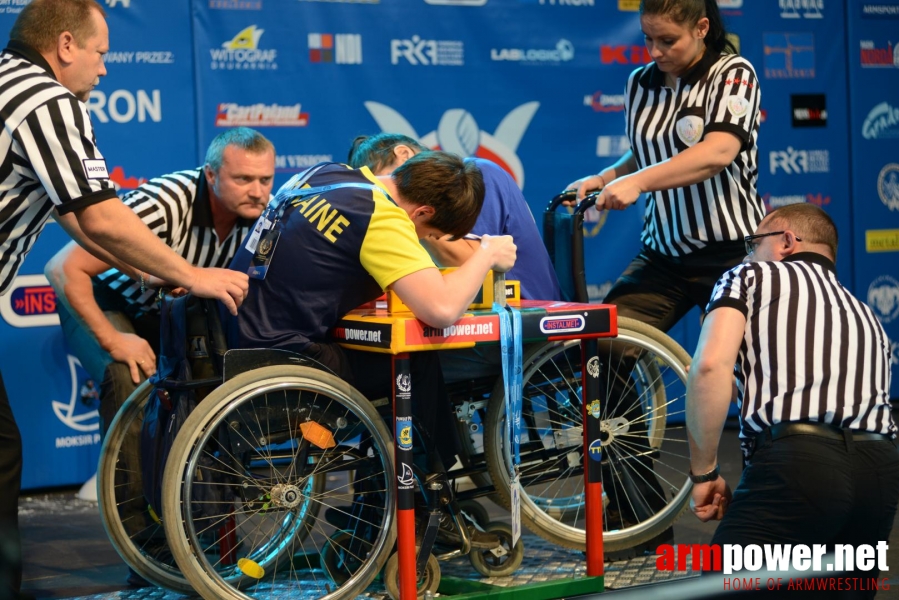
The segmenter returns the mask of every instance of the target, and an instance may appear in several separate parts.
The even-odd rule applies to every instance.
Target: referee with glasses
[[[747,260],[721,277],[711,298],[688,380],[687,420],[691,454],[692,510],[700,520],[723,519],[712,539],[712,544],[828,544],[874,545],[889,538],[899,499],[899,460],[890,403],[890,348],[886,333],[869,307],[850,294],[838,281],[835,270],[837,231],[830,217],[815,205],[799,204],[782,207],[765,217],[755,234],[746,237]],[[740,412],[740,438],[746,467],[733,495],[718,469],[718,445],[734,390],[734,376]],[[871,598],[876,591],[839,591],[839,598]],[[842,576],[876,578],[877,571],[857,571]]]
[[[120,202],[108,177],[107,165],[95,142],[94,133],[84,102],[106,71],[102,57],[109,50],[108,29],[102,7],[93,0],[33,0],[18,16],[10,32],[10,42],[0,55],[0,119],[3,123],[0,150],[0,295],[11,291],[16,274],[47,220],[52,216],[80,243],[112,265],[118,266],[137,279],[161,284],[154,276],[202,296],[219,299],[235,314],[248,289],[247,275],[223,269],[208,270],[193,267],[156,237],[131,210]],[[17,507],[22,467],[22,441],[0,376],[0,598],[20,597],[21,565]]]

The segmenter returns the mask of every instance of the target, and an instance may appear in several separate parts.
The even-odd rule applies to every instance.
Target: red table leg
[[[603,550],[602,496],[602,481],[601,468],[602,452],[600,399],[598,348],[598,340],[590,339],[581,342],[582,356],[582,391],[584,447],[584,478],[586,513],[586,552],[588,576],[599,576],[604,574]]]
[[[397,536],[400,600],[416,600],[417,593],[414,499],[414,489],[412,439],[412,396],[409,355],[404,353],[393,356],[394,406],[395,428],[395,463],[397,487]]]

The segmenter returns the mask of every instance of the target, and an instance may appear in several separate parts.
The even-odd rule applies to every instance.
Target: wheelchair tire
[[[522,563],[524,555],[524,547],[523,542],[520,538],[516,544],[512,546],[512,528],[509,524],[502,522],[491,522],[484,527],[485,532],[498,535],[505,554],[497,555],[493,550],[472,548],[468,556],[472,566],[477,572],[486,577],[506,577],[512,575]]]
[[[193,591],[191,585],[182,575],[169,550],[163,527],[157,516],[147,511],[148,504],[143,494],[139,457],[127,457],[124,443],[130,438],[139,438],[145,407],[153,387],[149,381],[144,381],[128,398],[111,423],[102,446],[98,468],[98,502],[102,523],[113,546],[126,564],[136,573],[154,585],[177,592],[188,593]]]
[[[689,355],[666,334],[641,322],[621,317],[618,321],[618,337],[600,341],[600,389],[603,438],[603,541],[605,553],[615,553],[646,543],[664,533],[686,509],[690,498],[689,457],[685,425],[670,425],[672,403],[685,400]],[[557,545],[582,550],[586,548],[583,485],[583,434],[580,341],[548,343],[527,354],[523,363],[521,454],[520,474],[522,523],[536,534]],[[504,505],[509,508],[512,458],[505,436],[505,410],[501,380],[490,401],[485,434],[489,471]],[[647,483],[650,472],[655,474],[656,483]]]
[[[429,554],[423,573],[417,573],[417,583],[416,596],[417,600],[425,600],[427,591],[436,595],[441,579],[441,572],[439,562],[433,554]],[[384,568],[383,579],[385,588],[392,600],[400,600],[399,579],[399,560],[398,553],[394,552],[388,560]]]
[[[175,560],[196,592],[206,599],[240,599],[305,592],[333,600],[353,597],[367,587],[383,567],[395,539],[395,496],[392,437],[380,415],[358,391],[329,373],[307,367],[283,365],[261,368],[239,375],[209,394],[194,410],[175,439],[164,471],[163,520]],[[321,571],[320,551],[336,533],[346,529],[365,530],[340,549],[357,558],[352,573],[329,574]],[[334,524],[324,519],[328,508],[345,522]],[[310,479],[320,480],[324,488],[310,485]]]

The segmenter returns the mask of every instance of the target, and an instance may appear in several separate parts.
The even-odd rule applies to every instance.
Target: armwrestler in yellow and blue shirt
[[[293,350],[320,361],[371,399],[391,394],[390,356],[343,349],[328,339],[328,332],[343,315],[362,304],[374,300],[390,285],[419,319],[434,327],[445,327],[458,320],[475,297],[488,270],[506,271],[514,264],[516,247],[509,236],[485,236],[473,258],[455,272],[442,275],[418,240],[432,234],[463,236],[471,230],[483,204],[484,182],[478,166],[444,152],[427,152],[417,155],[390,175],[374,176],[366,167],[356,170],[336,163],[324,164],[302,185],[312,187],[335,186],[321,193],[289,200],[277,228],[280,234],[274,246],[264,279],[251,279],[249,293],[236,320],[230,325],[232,347],[261,347]],[[413,404],[413,414],[427,431],[437,435],[439,419],[451,417],[436,354],[425,352],[412,354],[412,378],[419,400]],[[455,449],[452,436],[434,439],[443,462],[452,464]],[[245,243],[230,268],[247,273],[255,256]],[[279,191],[278,195],[296,186],[300,178],[294,178]]]

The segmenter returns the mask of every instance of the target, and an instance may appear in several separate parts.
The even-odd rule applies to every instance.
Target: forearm
[[[632,151],[628,150],[621,158],[612,165],[602,170],[598,174],[607,184],[617,178],[628,175],[637,171],[637,164]]]
[[[686,412],[691,459],[691,468],[694,473],[699,474],[711,471],[719,461],[717,457],[720,439],[729,409],[733,387],[733,367],[724,365],[710,367],[694,364],[688,378]]]
[[[462,316],[476,296],[488,272],[493,264],[493,259],[489,250],[480,247],[461,267],[451,273],[441,274],[437,269],[428,269],[414,273],[395,282],[393,286],[394,290],[415,315],[419,319],[431,326],[439,328],[449,326]]]
[[[713,132],[710,139],[704,140],[666,160],[636,171],[633,176],[636,183],[643,192],[651,192],[689,186],[702,182],[718,174],[733,161],[740,149],[740,140],[730,133]]]
[[[422,244],[440,266],[449,267],[458,267],[465,263],[473,254],[477,249],[479,245],[479,241],[466,239],[461,239],[450,241],[445,238],[425,238],[421,240]]]
[[[106,317],[103,311],[96,302],[93,292],[92,274],[106,270],[109,266],[95,258],[90,259],[95,262],[90,273],[85,269],[82,260],[86,255],[85,251],[71,243],[64,248],[46,264],[44,271],[49,282],[56,292],[58,301],[64,304],[67,310],[85,326],[96,338],[102,348],[108,352],[111,350],[114,340],[119,333]]]
[[[85,234],[108,253],[113,254],[121,262],[170,282],[174,285],[191,289],[195,280],[195,269],[161,240],[127,207],[119,201],[109,200],[75,212],[78,222]]]
[[[118,269],[135,279],[139,278],[138,270],[128,264],[124,263],[115,256],[108,252],[88,237],[81,228],[77,218],[73,213],[68,213],[64,215],[60,215],[54,211],[54,218],[61,227],[66,231],[68,235],[82,247],[98,259],[109,265]]]

